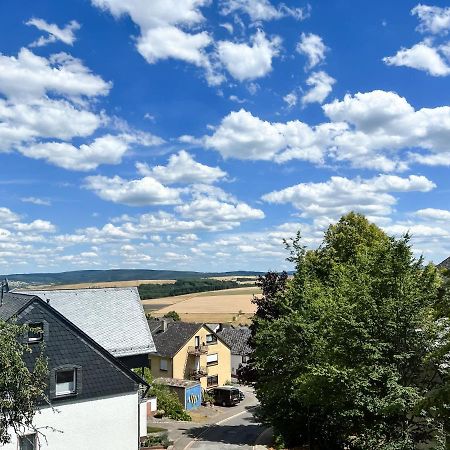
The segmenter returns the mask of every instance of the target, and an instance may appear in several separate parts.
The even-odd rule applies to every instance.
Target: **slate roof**
[[[251,333],[250,329],[246,327],[240,327],[236,328],[230,327],[226,327],[221,331],[216,333],[218,337],[222,339],[230,348],[232,354],[245,356],[250,354],[252,350],[248,343]]]
[[[35,297],[31,295],[18,294],[18,293],[9,292],[4,294],[3,300],[0,309],[0,319],[6,321],[15,315]]]
[[[116,357],[122,357],[150,353],[156,350],[146,319],[137,288],[123,288],[75,289],[63,290],[41,290],[21,291],[24,293],[37,296],[44,300],[49,301],[50,305],[94,340]]]
[[[147,322],[149,322],[149,326],[152,331],[154,343],[155,343],[157,352],[159,356],[172,358],[203,325],[199,323],[189,323],[178,321],[167,322],[167,330],[162,332],[163,321],[152,319]]]
[[[450,269],[450,256],[436,266],[439,268],[445,268]]]

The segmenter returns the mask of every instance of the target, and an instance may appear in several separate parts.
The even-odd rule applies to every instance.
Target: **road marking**
[[[211,429],[214,426],[220,425],[239,416],[248,412],[247,410],[242,411],[222,420],[218,422],[211,424],[203,431],[186,445],[183,450],[188,450],[191,446],[193,444],[205,433]]]

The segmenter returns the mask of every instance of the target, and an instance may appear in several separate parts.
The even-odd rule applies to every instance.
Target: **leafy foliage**
[[[264,296],[256,301],[258,308],[254,321],[251,344],[254,348],[249,370],[254,373],[256,393],[261,403],[261,418],[273,425],[278,436],[286,445],[309,445],[309,449],[395,450],[416,448],[420,443],[433,442],[433,448],[445,448],[445,422],[448,418],[448,366],[444,366],[446,350],[442,308],[444,291],[440,273],[432,266],[423,266],[422,259],[415,259],[409,244],[409,235],[399,239],[391,238],[361,215],[350,213],[326,231],[322,244],[317,250],[307,251],[301,244],[300,234],[286,244],[296,268],[292,281],[282,281],[270,272],[262,283]],[[433,398],[439,392],[440,403]]]
[[[252,284],[244,285],[245,284],[240,284],[234,281],[223,281],[212,279],[190,279],[186,280],[178,280],[173,284],[143,284],[138,287],[141,299],[147,299],[167,297],[187,294],[192,293],[228,289],[253,286]]]
[[[34,368],[30,371],[25,362],[25,357],[33,356],[30,347],[22,342],[28,330],[27,326],[0,321],[0,444],[5,444],[11,441],[10,431],[17,432],[26,427],[32,427],[32,422],[35,412],[35,404],[43,397],[47,382],[47,362],[40,348],[34,363]]]
[[[176,420],[190,421],[192,420],[189,414],[184,409],[177,395],[173,392],[165,385],[154,382],[150,369],[145,368],[143,377],[150,386],[148,393],[149,396],[153,396],[157,398],[158,410],[163,410],[165,416]],[[137,374],[141,375],[140,372],[136,371]]]
[[[170,318],[174,320],[175,321],[179,321],[181,320],[179,314],[175,311],[171,311],[167,313],[162,317],[166,318]]]

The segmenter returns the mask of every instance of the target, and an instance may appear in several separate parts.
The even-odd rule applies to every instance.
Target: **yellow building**
[[[200,381],[202,388],[223,385],[231,380],[231,356],[230,347],[223,341],[210,329],[204,324],[162,320],[149,320],[149,325],[157,351],[149,356],[152,375],[155,379],[159,377],[194,380]]]

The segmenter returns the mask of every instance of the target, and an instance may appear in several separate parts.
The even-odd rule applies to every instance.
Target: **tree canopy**
[[[0,444],[5,444],[11,441],[11,432],[17,433],[31,427],[33,418],[36,411],[36,403],[43,398],[44,392],[47,385],[47,362],[41,351],[41,348],[37,349],[34,367],[30,370],[25,361],[25,356],[32,351],[28,345],[22,342],[28,330],[28,326],[0,321]]]
[[[262,419],[274,426],[277,438],[286,445],[309,445],[310,449],[339,449],[380,450],[415,449],[421,443],[431,443],[434,449],[444,449],[448,431],[448,368],[446,364],[448,323],[448,298],[440,273],[431,265],[424,265],[422,258],[415,258],[407,235],[399,239],[390,237],[360,214],[350,213],[328,228],[321,244],[316,250],[307,250],[302,244],[300,235],[286,243],[296,272],[290,281],[270,273],[261,282],[264,296],[256,301],[258,307],[252,328],[251,344],[254,349],[249,371],[256,379],[255,390],[261,405],[260,414]]]

